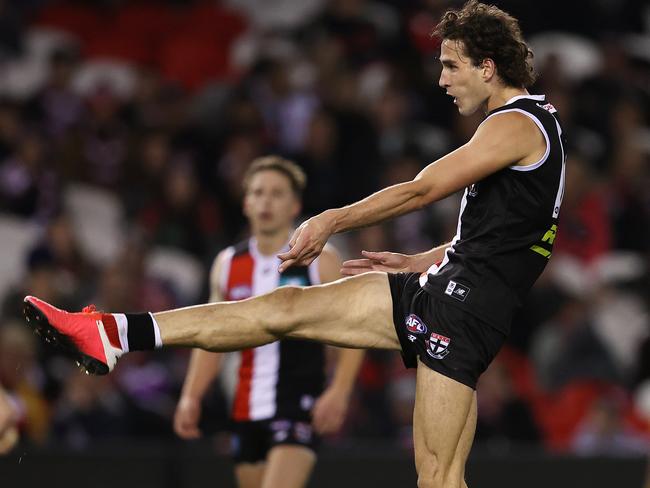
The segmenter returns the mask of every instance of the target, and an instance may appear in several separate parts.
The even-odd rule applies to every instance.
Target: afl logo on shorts
[[[451,341],[451,339],[436,333],[432,333],[429,340],[425,340],[427,348],[427,352],[432,358],[437,359],[443,359],[449,352],[448,347]]]
[[[421,320],[418,316],[414,314],[410,314],[406,319],[406,326],[408,331],[412,333],[419,334],[424,334],[427,332],[427,328],[425,324]]]

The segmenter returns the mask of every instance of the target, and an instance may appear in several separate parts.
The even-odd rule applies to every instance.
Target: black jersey
[[[565,175],[566,142],[556,110],[543,96],[524,95],[512,98],[505,105],[490,112],[485,120],[514,110],[527,116],[536,124],[546,140],[546,152],[539,161],[527,166],[509,166],[466,188],[462,199],[456,234],[440,265],[432,267],[422,281],[425,290],[461,307],[502,331],[508,333],[514,312],[543,270],[551,256],[564,189]]]
[[[325,378],[324,369],[324,347],[321,343],[288,339],[241,351],[237,385],[232,411],[234,421],[249,421],[276,418],[298,419],[309,418],[309,413],[316,398],[323,390]],[[219,285],[226,300],[239,300],[266,293],[282,285],[306,286],[320,283],[317,259],[307,267],[292,267],[281,274],[277,271],[281,261],[275,256],[264,256],[258,250],[254,238],[227,249]]]

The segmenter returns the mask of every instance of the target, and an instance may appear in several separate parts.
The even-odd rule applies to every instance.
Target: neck
[[[255,239],[258,252],[263,255],[267,256],[271,256],[275,255],[281,251],[289,240],[291,229],[283,229],[271,234],[267,234],[256,232],[252,233]]]
[[[486,114],[491,111],[504,105],[507,101],[516,96],[523,95],[529,95],[529,92],[524,88],[505,87],[493,93],[487,100],[485,110]]]

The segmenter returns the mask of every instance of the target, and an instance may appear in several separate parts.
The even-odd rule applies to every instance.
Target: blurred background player
[[[18,440],[18,431],[16,425],[17,417],[17,413],[10,401],[3,388],[0,385],[0,455],[5,454],[11,450]]]
[[[363,351],[340,349],[333,383],[323,392],[325,377],[325,350],[323,345],[308,341],[283,340],[242,352],[231,414],[233,429],[233,454],[236,478],[241,488],[271,487],[296,488],[304,486],[315,463],[320,434],[332,433],[339,429],[346,414],[349,396],[363,356]],[[238,300],[265,293],[281,285],[315,285],[340,278],[340,260],[331,247],[308,267],[296,267],[281,275],[278,271],[280,260],[275,255],[288,248],[288,240],[301,209],[301,196],[307,180],[303,172],[295,163],[273,156],[256,159],[250,166],[244,179],[244,213],[250,224],[251,238],[220,252],[214,262],[210,277],[211,301]],[[200,436],[201,401],[221,369],[223,354],[193,350],[181,397],[174,417],[174,430],[183,439],[193,439]]]

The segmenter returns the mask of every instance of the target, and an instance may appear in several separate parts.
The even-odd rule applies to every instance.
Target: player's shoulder
[[[242,240],[242,241],[227,247],[218,252],[213,261],[212,266],[212,270],[217,269],[223,266],[227,262],[238,256],[244,255],[249,253],[249,240]]]
[[[515,107],[501,110],[496,110],[489,114],[480,125],[475,134],[473,139],[499,143],[506,141],[520,142],[526,140],[537,140],[539,132],[545,130],[543,124],[540,120],[538,115],[530,111],[521,110]]]

